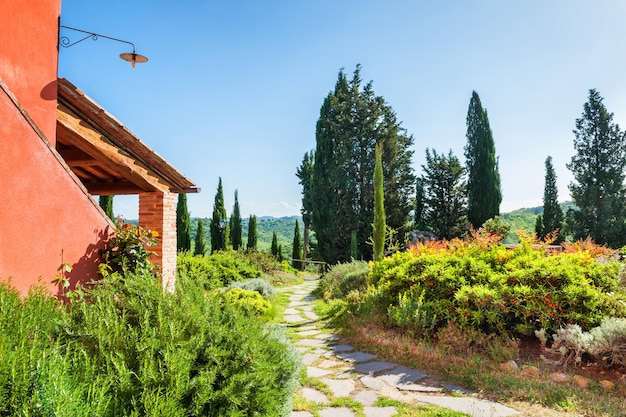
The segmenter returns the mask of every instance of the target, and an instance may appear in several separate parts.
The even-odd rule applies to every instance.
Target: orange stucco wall
[[[97,278],[98,250],[111,232],[112,225],[90,196],[86,194],[67,172],[67,167],[56,158],[51,148],[39,137],[7,95],[0,91],[0,182],[1,187],[0,210],[0,280],[11,278],[11,284],[24,293],[40,278],[56,293],[59,288],[50,284],[62,262],[71,264],[74,268],[68,277],[72,283]],[[56,131],[56,99],[58,18],[61,0],[47,0],[34,2],[7,1],[0,15],[0,77],[51,143],[55,142]]]

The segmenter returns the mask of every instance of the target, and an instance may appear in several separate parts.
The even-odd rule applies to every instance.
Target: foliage
[[[238,287],[232,287],[222,294],[225,304],[234,306],[248,314],[260,316],[263,316],[267,314],[271,307],[271,303],[258,292],[253,290],[246,289]]]
[[[103,262],[100,266],[100,272],[105,273],[118,272],[122,273],[131,272],[143,272],[150,273],[155,268],[148,259],[153,253],[145,248],[156,246],[158,233],[149,231],[130,223],[120,223],[117,224],[115,234],[108,240],[104,249],[100,250],[100,255]]]
[[[302,188],[302,206],[301,211],[303,226],[303,234],[302,259],[306,260],[309,250],[308,251],[309,241],[309,231],[311,226],[312,212],[312,182],[314,158],[314,151],[306,152],[300,166],[297,170],[296,175]],[[301,268],[304,269],[306,263],[302,263]]]
[[[204,256],[206,252],[206,248],[204,228],[204,223],[199,218],[197,221],[197,229],[195,237],[194,255]]]
[[[375,144],[383,143],[383,173],[387,205],[386,219],[391,228],[403,231],[408,221],[411,208],[411,196],[414,185],[414,176],[411,163],[413,138],[402,129],[392,109],[382,97],[375,95],[371,81],[363,87],[360,75],[361,67],[357,65],[350,82],[341,69],[334,89],[324,100],[316,126],[316,143],[310,188],[312,228],[316,234],[320,256],[323,260],[332,264],[350,260],[351,231],[357,230],[358,258],[372,259],[372,249],[367,243],[374,214],[374,195],[373,176],[375,161]]]
[[[223,189],[221,176],[219,179],[217,191],[215,196],[212,217],[210,224],[211,248],[211,252],[212,254],[218,251],[226,249],[225,226],[226,219],[227,217],[224,202]]]
[[[626,244],[626,233],[625,218],[626,214],[624,181],[626,164],[626,139],[617,124],[613,123],[613,114],[608,111],[602,102],[603,98],[593,88],[589,93],[588,100],[584,105],[584,110],[580,118],[576,120],[574,146],[576,153],[567,165],[575,179],[569,186],[572,198],[578,209],[569,211],[567,222],[575,240],[590,237],[596,242],[616,248]]]
[[[387,315],[389,324],[404,327],[416,332],[435,331],[453,321],[463,328],[470,328],[489,333],[531,334],[533,330],[544,328],[552,332],[567,324],[577,324],[586,329],[598,325],[602,318],[609,316],[626,317],[626,295],[618,288],[620,264],[605,257],[596,259],[592,250],[552,254],[547,252],[542,244],[535,245],[527,236],[515,250],[508,250],[504,246],[495,244],[500,238],[487,233],[475,232],[466,240],[457,239],[419,244],[409,251],[395,254],[372,266],[372,271],[368,276],[369,287],[365,295],[359,298],[359,307],[363,312],[371,311]]]
[[[238,197],[238,192],[239,191],[235,190],[235,200],[232,215],[229,220],[230,232],[230,242],[232,246],[233,250],[237,250],[243,246],[242,241],[242,222],[239,204]]]
[[[274,231],[272,238],[272,242],[270,252],[277,260],[281,260],[279,258],[279,247],[276,233]]]
[[[242,281],[238,281],[231,283],[229,288],[240,288],[257,292],[264,297],[271,300],[274,296],[274,291],[272,286],[269,282],[264,279],[260,278],[255,278]]]
[[[500,241],[504,240],[509,234],[511,230],[511,225],[503,220],[500,216],[496,216],[493,218],[488,220],[484,223],[482,227],[485,232],[498,236],[500,239]]]
[[[247,243],[247,251],[253,252],[257,250],[257,217],[251,214],[248,222]]]
[[[346,297],[351,291],[364,291],[366,287],[366,275],[371,271],[368,262],[354,260],[350,262],[335,265],[328,271],[321,276],[317,291],[324,299],[341,298]]]
[[[183,193],[178,195],[176,215],[177,239],[177,251],[180,252],[191,251],[191,228],[190,217],[187,205],[187,195]]]
[[[500,179],[494,141],[488,118],[486,109],[483,109],[480,99],[477,93],[473,90],[466,119],[467,129],[467,143],[465,147],[466,166],[468,178],[467,187],[468,219],[473,228],[478,228],[487,220],[499,214],[499,208],[502,198],[500,186]]]
[[[179,253],[177,260],[177,278],[183,277],[195,281],[197,285],[206,289],[213,289],[226,286],[235,281],[240,281],[246,279],[259,277],[262,271],[258,268],[245,256],[233,251],[222,251],[205,257],[199,256],[193,256],[188,253]]]
[[[85,288],[78,288],[79,295],[64,308],[41,287],[33,288],[25,299],[5,282],[0,286],[0,416],[30,415],[35,416],[163,416],[229,415],[286,416],[291,412],[291,400],[300,370],[299,355],[288,343],[282,330],[265,324],[233,303],[224,303],[222,297],[204,291],[189,280],[180,279],[175,293],[163,292],[151,275],[130,273],[123,275],[113,273]]]
[[[559,244],[564,240],[563,221],[563,212],[558,201],[558,191],[556,183],[556,175],[552,163],[552,158],[548,156],[545,162],[546,170],[543,203],[543,212],[541,220],[541,224],[542,228],[538,234],[539,238],[543,239],[548,235],[557,231],[557,234],[554,243]]]
[[[108,217],[113,221],[115,221],[115,217],[113,211],[113,202],[114,196],[99,196],[99,205],[103,210]]]
[[[373,261],[379,261],[384,257],[386,226],[386,221],[383,182],[384,182],[382,164],[382,156],[383,148],[381,143],[375,145],[375,164],[373,181],[374,189],[374,214],[372,240],[373,246]]]
[[[292,264],[293,268],[297,269],[301,269],[302,263],[299,259],[302,259],[302,248],[300,240],[300,236],[299,223],[296,219],[294,230],[294,235],[292,247]]]
[[[600,325],[591,329],[587,332],[583,331],[579,325],[572,324],[558,330],[554,337],[554,342],[550,349],[554,353],[560,354],[563,366],[567,366],[571,362],[580,365],[583,359],[583,355],[587,354],[598,362],[608,366],[618,365],[626,368],[626,319],[620,318],[607,317],[602,319]]]
[[[426,212],[426,203],[425,188],[424,179],[420,177],[416,178],[416,194],[415,198],[414,219],[414,229],[421,231],[427,231],[428,229],[425,218]]]
[[[439,155],[435,150],[431,151],[427,147],[426,152],[426,164],[421,166],[424,172],[423,179],[425,211],[424,216],[425,222],[429,229],[441,238],[448,239],[463,236],[469,228],[467,217],[466,185],[463,179],[465,169],[461,166],[457,157],[450,151],[447,156],[443,154]]]

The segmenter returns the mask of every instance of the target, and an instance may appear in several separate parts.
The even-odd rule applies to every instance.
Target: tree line
[[[440,238],[449,239],[465,235],[471,228],[478,229],[487,221],[498,216],[502,198],[498,160],[488,116],[477,92],[472,92],[466,119],[466,140],[463,165],[450,149],[447,153],[427,148],[421,175],[416,175],[411,164],[414,140],[402,126],[392,108],[383,98],[374,93],[372,81],[364,85],[360,76],[361,68],[358,64],[350,80],[341,69],[334,88],[324,99],[316,126],[316,147],[305,154],[295,173],[302,187],[302,212],[304,234],[303,255],[309,257],[307,243],[310,233],[314,232],[317,242],[315,257],[332,264],[357,259],[372,260],[375,253],[376,235],[374,171],[377,147],[381,152],[386,237],[382,239],[392,246],[401,247],[409,230],[428,231]],[[618,247],[626,243],[626,220],[624,178],[626,138],[602,103],[602,99],[596,90],[591,90],[581,118],[576,120],[574,145],[576,153],[566,167],[573,172],[575,180],[568,186],[576,208],[564,215],[559,204],[556,177],[550,155],[545,160],[544,210],[535,227],[538,237],[559,242],[569,237],[575,240],[589,237],[598,243]]]

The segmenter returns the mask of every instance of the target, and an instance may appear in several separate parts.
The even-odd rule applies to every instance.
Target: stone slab
[[[311,330],[303,330],[299,331],[296,333],[297,335],[302,337],[311,336],[317,335],[319,332],[319,330],[315,329]],[[314,337],[318,338],[320,337],[316,336]]]
[[[373,406],[378,399],[378,394],[374,391],[369,390],[365,390],[356,394],[353,398],[356,401],[362,404],[367,407],[369,407]]]
[[[303,314],[308,318],[312,320],[318,320],[319,318],[319,317],[315,312],[311,311],[304,311]]]
[[[392,386],[396,386],[402,384],[407,384],[415,382],[420,380],[426,377],[427,375],[419,371],[409,368],[402,366],[393,369],[378,377]]]
[[[345,353],[341,352],[336,354],[337,357],[345,361],[359,363],[371,361],[371,360],[376,358],[376,355],[371,354],[363,352],[359,352]]]
[[[400,384],[395,387],[401,391],[421,392],[426,393],[437,393],[442,391],[442,388],[434,387],[418,384]]]
[[[320,358],[320,355],[315,353],[305,353],[302,357],[302,363],[306,365],[310,365],[316,361]]]
[[[328,359],[323,361],[318,364],[318,367],[326,369],[329,369],[339,367],[343,365],[345,365],[344,362]]]
[[[473,417],[497,417],[520,416],[523,414],[508,407],[489,401],[468,397],[434,396],[422,395],[418,395],[416,399],[420,402],[433,404],[471,415]]]
[[[322,333],[315,336],[313,337],[330,341],[335,341],[339,340],[339,336],[338,336],[334,334],[326,334]]]
[[[337,345],[330,348],[335,352],[344,352],[353,351],[354,349],[352,346],[348,345]]]
[[[363,412],[366,417],[390,417],[397,414],[397,410],[393,407],[364,407]]]
[[[360,380],[366,387],[375,391],[380,391],[385,385],[385,383],[381,380],[375,377],[374,377],[368,375],[360,377]]]
[[[290,415],[290,417],[313,417],[315,416],[311,413],[306,411],[292,411]]]
[[[473,395],[477,394],[477,392],[470,390],[466,389],[462,387],[450,384],[442,384],[442,387],[451,392],[456,392],[467,395]]]
[[[398,366],[396,363],[376,361],[377,362],[371,362],[361,363],[353,367],[354,370],[362,374],[374,374],[383,371],[392,369]]]
[[[300,322],[305,320],[302,316],[298,315],[286,315],[283,320],[289,323],[295,323]]]
[[[342,408],[329,408],[323,409],[319,411],[319,416],[322,417],[355,417],[355,414],[350,409],[345,407],[340,407]]]
[[[315,367],[307,366],[307,376],[312,377],[320,377],[328,375],[332,373],[332,371],[322,369]]]
[[[355,381],[351,379],[343,379],[339,380],[327,378],[322,378],[321,381],[329,387],[335,397],[348,397],[355,388]]]
[[[306,387],[302,389],[301,393],[303,397],[309,401],[315,402],[318,403],[328,403],[328,397],[323,393],[317,390],[310,388]]]
[[[295,342],[296,345],[305,346],[316,347],[325,346],[326,344],[327,343],[323,340],[317,339],[302,339]]]
[[[284,310],[284,314],[287,315],[299,315],[300,313],[300,311],[294,308],[288,308]]]

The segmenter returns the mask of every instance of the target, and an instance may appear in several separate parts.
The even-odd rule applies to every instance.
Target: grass
[[[532,378],[503,372],[498,368],[499,363],[491,361],[483,354],[455,355],[441,349],[431,342],[416,339],[404,333],[382,326],[375,317],[366,318],[353,316],[341,308],[341,302],[319,303],[317,309],[318,314],[334,315],[333,324],[347,343],[357,348],[367,349],[369,353],[377,354],[381,360],[394,361],[436,376],[445,382],[453,383],[478,392],[485,398],[507,404],[531,416],[578,416],[611,417],[626,416],[626,387],[621,383],[612,391],[604,390],[596,384],[591,384],[589,389],[582,389],[570,383],[560,384],[549,380],[549,370],[544,370],[540,378]],[[534,366],[543,367],[540,362]],[[422,414],[405,414],[409,416]]]

